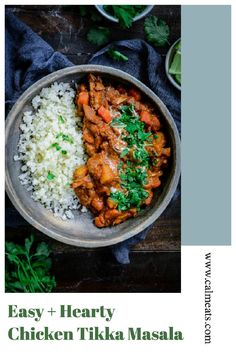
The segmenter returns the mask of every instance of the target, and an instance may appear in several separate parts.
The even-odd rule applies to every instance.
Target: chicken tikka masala
[[[163,174],[163,169],[167,166],[171,151],[170,147],[166,147],[166,137],[162,130],[161,122],[156,112],[150,104],[143,102],[142,94],[135,88],[126,88],[122,85],[114,86],[104,84],[99,76],[89,74],[88,81],[78,86],[75,100],[78,114],[83,120],[83,140],[88,159],[85,165],[78,166],[74,172],[72,186],[82,205],[91,210],[95,217],[95,225],[100,228],[115,225],[137,215],[140,210],[151,203],[153,196],[153,190],[159,187],[161,183],[160,178]]]

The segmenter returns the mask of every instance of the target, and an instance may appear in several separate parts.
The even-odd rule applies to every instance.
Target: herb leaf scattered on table
[[[87,34],[87,38],[90,43],[100,46],[105,44],[108,43],[110,36],[110,31],[109,29],[105,27],[100,26],[96,28],[94,27],[89,30]]]
[[[170,31],[169,32],[169,27],[166,23],[165,21],[161,20],[155,16],[154,17],[153,15],[146,18],[144,24],[144,29],[147,39],[151,44],[152,42],[154,46],[159,47],[166,45],[168,42]]]
[[[124,62],[128,61],[128,57],[123,54],[117,50],[113,50],[115,49],[110,48],[107,52],[108,55],[116,61],[124,61]]]
[[[94,22],[100,22],[102,20],[102,16],[99,13],[94,7],[94,6],[83,5],[79,5],[78,8],[78,12],[81,17],[88,17]]]
[[[6,254],[6,267],[5,286],[6,292],[22,292],[26,293],[43,292],[41,293],[51,292],[56,286],[55,277],[50,275],[51,264],[50,251],[47,244],[45,242],[41,242],[34,246],[34,238],[32,234],[30,238],[26,238],[24,246],[16,244],[12,242],[5,242]]]

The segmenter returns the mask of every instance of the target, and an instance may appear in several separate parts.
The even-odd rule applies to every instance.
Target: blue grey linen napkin
[[[6,73],[5,77],[6,99],[6,113],[22,93],[35,82],[46,75],[62,68],[74,65],[63,55],[57,52],[36,34],[31,29],[18,19],[17,19],[10,11],[6,11]],[[123,70],[137,78],[151,88],[164,102],[172,114],[179,129],[180,129],[180,93],[169,82],[165,74],[164,67],[164,60],[154,49],[143,40],[136,39],[134,40],[125,40],[113,43],[102,49],[93,56],[88,64],[97,64],[111,66]],[[116,245],[111,248],[114,255],[117,261],[122,264],[128,264],[130,247],[145,239],[149,229],[148,227],[146,230],[128,240]],[[10,227],[16,227],[25,223],[20,216],[15,210],[9,210],[6,214],[6,225]],[[130,58],[127,62],[115,62],[110,58],[106,54],[107,49],[114,46]],[[179,195],[178,191],[175,197]]]
[[[18,19],[8,10],[6,14],[5,57],[5,90],[6,112],[8,112],[12,106],[24,91],[39,79],[57,70],[74,65],[63,55],[57,52],[36,34],[26,25]]]

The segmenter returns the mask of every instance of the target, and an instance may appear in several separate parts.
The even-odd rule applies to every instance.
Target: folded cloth
[[[57,52],[36,34],[27,26],[13,15],[10,11],[6,11],[6,73],[5,77],[6,99],[6,113],[22,93],[35,82],[46,75],[62,68],[74,65],[63,55]],[[164,59],[148,44],[142,40],[137,39],[133,40],[125,40],[113,43],[97,52],[88,63],[110,66],[123,70],[140,80],[152,89],[164,102],[172,114],[179,130],[180,128],[180,93],[169,83],[164,70]],[[136,244],[145,239],[149,229],[149,228],[128,240],[111,247],[112,252],[119,263],[124,264],[129,264],[129,253],[131,246]],[[24,222],[15,210],[6,211],[6,226],[15,227],[22,225]],[[107,56],[106,52],[109,48],[115,47],[130,58],[127,62],[116,62]],[[179,189],[175,195],[175,199],[179,194]]]
[[[7,113],[15,102],[25,90],[38,80],[50,73],[63,68],[74,65],[63,55],[58,52],[55,52],[52,47],[43,40],[26,25],[14,16],[10,10],[7,10],[5,24],[6,24],[5,45],[5,91],[6,111]]]

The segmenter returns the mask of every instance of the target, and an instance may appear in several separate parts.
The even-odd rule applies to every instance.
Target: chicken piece
[[[85,143],[85,145],[86,151],[89,156],[93,156],[96,152],[96,148],[94,144]]]
[[[148,174],[147,182],[144,187],[147,190],[151,190],[152,188],[156,188],[160,186],[161,182],[159,178],[158,173],[154,172],[150,170],[149,169]]]
[[[156,135],[156,136],[153,141],[153,145],[155,149],[158,156],[161,156],[162,152],[163,149],[166,143],[165,135],[162,133],[164,132],[158,131]]]
[[[136,214],[136,210],[135,212],[130,209],[130,210],[122,212],[119,216],[117,216],[113,222],[113,225],[115,225],[119,224],[123,222],[131,217],[134,217]]]
[[[86,165],[82,165],[80,166],[74,171],[73,178],[75,180],[85,177],[88,173],[88,169]]]
[[[102,171],[100,180],[101,184],[111,184],[111,183],[115,178],[116,180],[116,176],[115,174],[112,170],[110,166],[108,164],[104,164],[102,167]]]
[[[82,186],[84,188],[88,189],[92,189],[93,187],[94,186],[92,181],[89,175],[85,176],[85,177],[75,180],[74,179],[71,185],[72,188],[75,189]]]
[[[93,201],[92,199],[91,205],[95,210],[99,212],[103,209],[104,205],[102,198],[100,198],[97,194],[95,197],[94,195]]]
[[[128,97],[126,92],[122,94],[117,90],[114,88],[110,86],[107,89],[106,93],[106,97],[108,101],[109,102],[114,106],[118,106],[123,103],[124,104]]]
[[[75,192],[80,201],[80,203],[84,206],[89,208],[92,202],[92,201],[96,195],[94,188],[88,189],[83,186],[82,186],[78,188],[75,188]]]
[[[150,204],[153,198],[153,194],[152,190],[148,190],[149,194],[149,195],[144,202],[146,206],[147,205],[151,205]]]
[[[94,144],[95,140],[93,135],[89,129],[85,128],[83,130],[83,138],[84,142],[86,142],[90,144]]]
[[[88,170],[90,175],[96,180],[100,181],[102,173],[102,169],[104,162],[104,153],[98,153],[96,154],[95,154],[91,157],[88,159],[87,164]]]
[[[94,110],[95,109],[93,109],[89,106],[84,104],[83,107],[84,112],[85,116],[86,119],[91,122],[95,124],[99,124],[100,123],[102,119],[98,116],[96,114]]]
[[[90,103],[92,107],[97,111],[100,106],[104,106],[106,108],[108,107],[108,103],[106,99],[106,95],[105,86],[104,86],[100,77],[95,77],[94,75],[90,74],[88,80],[89,80],[90,96]]]

